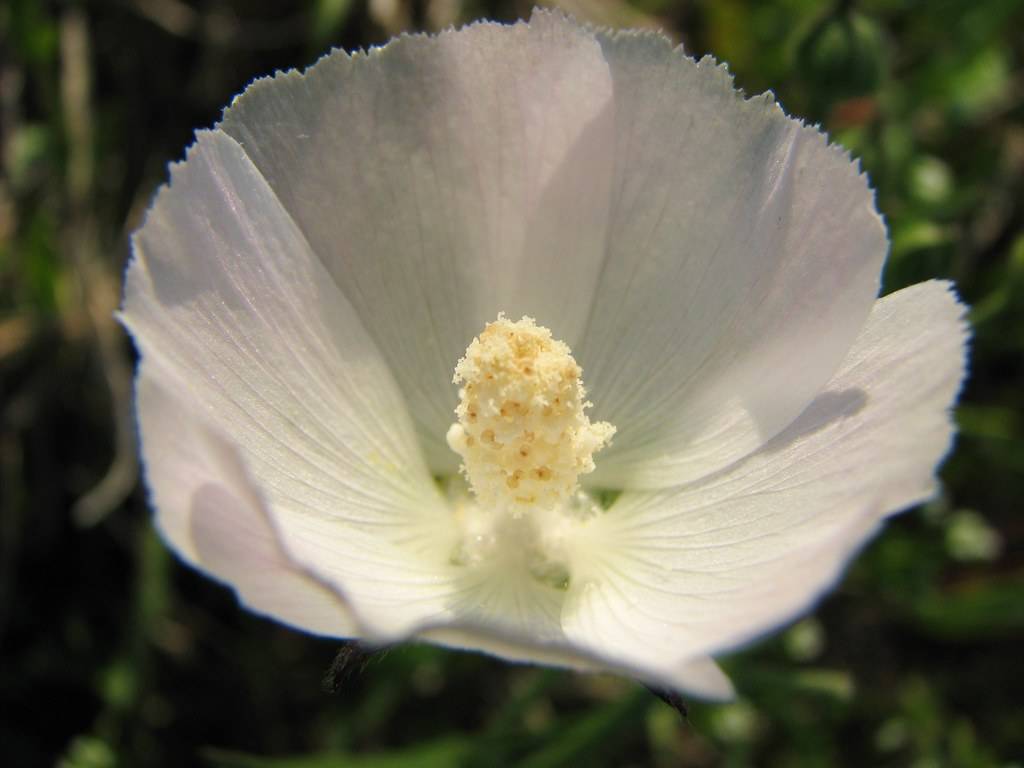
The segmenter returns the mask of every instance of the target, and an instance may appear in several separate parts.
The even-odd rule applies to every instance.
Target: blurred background
[[[435,30],[481,17],[509,20],[529,14],[529,3],[463,0],[2,0],[0,7],[0,755],[7,766],[188,766],[296,768],[343,766],[907,766],[1024,767],[1024,177],[1024,3],[1019,0],[865,0],[858,2],[699,0],[566,0],[560,7],[601,25],[662,28],[694,53],[725,59],[747,93],[773,89],[789,112],[822,124],[868,169],[892,235],[886,292],[934,276],[953,278],[972,309],[972,371],[958,410],[959,442],[944,469],[942,497],[893,521],[813,616],[725,661],[741,693],[734,704],[690,703],[688,720],[630,680],[508,665],[482,656],[408,645],[370,659],[329,694],[321,682],[339,647],[245,614],[229,592],[182,567],[154,536],[138,476],[130,403],[132,348],[113,319],[131,230],[197,127],[210,126],[233,95],[257,75],[310,63],[329,47],[366,48],[408,29]]]

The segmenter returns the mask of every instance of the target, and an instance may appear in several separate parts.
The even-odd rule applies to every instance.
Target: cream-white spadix
[[[147,480],[160,533],[185,561],[234,587],[248,608],[310,632],[382,643],[415,638],[550,665],[613,670],[702,696],[728,697],[731,685],[711,659],[807,611],[886,516],[929,497],[952,434],[949,412],[963,377],[966,335],[960,306],[947,283],[928,282],[876,299],[888,240],[866,178],[822,133],[786,116],[768,95],[745,99],[716,62],[691,60],[658,34],[600,32],[544,11],[526,24],[479,24],[434,36],[408,36],[362,54],[331,53],[304,73],[287,72],[252,84],[174,168],[134,238],[122,316],[138,347],[137,408]]]

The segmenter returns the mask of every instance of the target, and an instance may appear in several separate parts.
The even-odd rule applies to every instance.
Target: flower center
[[[506,512],[516,519],[527,513],[563,510],[578,490],[578,477],[594,470],[593,454],[608,444],[616,428],[606,422],[591,423],[584,410],[590,406],[581,379],[582,372],[565,343],[552,338],[551,332],[527,316],[513,323],[500,314],[470,345],[455,369],[453,382],[461,385],[456,413],[458,420],[447,432],[448,445],[463,458],[463,470],[479,506],[494,513]]]

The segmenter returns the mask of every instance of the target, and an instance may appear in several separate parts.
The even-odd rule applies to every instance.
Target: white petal
[[[923,500],[935,491],[934,468],[950,447],[952,428],[949,412],[963,377],[966,335],[960,306],[946,284],[930,281],[879,300],[837,375],[797,420],[759,452],[723,472],[690,486],[653,493],[626,493],[585,531],[572,567],[573,583],[563,616],[568,636],[581,644],[624,659],[655,660],[670,669],[675,658],[722,651],[746,641],[802,612],[837,578],[846,562],[878,527],[886,515]]]
[[[144,443],[146,478],[156,512],[156,524],[164,536],[186,561],[234,587],[241,601],[252,610],[307,631],[334,636],[350,636],[358,633],[357,627],[340,596],[294,564],[282,552],[263,501],[245,471],[235,447],[197,418],[189,406],[174,397],[167,387],[172,378],[165,372],[154,371],[154,363],[146,362],[140,372],[136,388],[138,415]]]
[[[611,448],[603,452],[590,484],[608,487],[666,487],[697,479],[750,453],[790,423],[835,372],[870,311],[887,247],[885,232],[866,181],[842,150],[828,145],[824,134],[787,117],[768,95],[746,101],[734,89],[726,69],[707,59],[695,63],[657,34],[599,34],[613,75],[616,130],[616,166],[606,259],[584,343],[576,350],[594,406],[593,418],[610,422],[619,428]]]
[[[434,37],[406,36],[365,54],[332,53],[303,74],[292,72],[254,83],[226,112],[221,127],[244,146],[356,310],[399,378],[435,472],[453,472],[459,462],[443,441],[456,403],[451,373],[468,344],[500,310],[515,318],[528,313],[571,344],[582,330],[600,263],[611,176],[610,76],[594,36],[559,16],[538,11],[531,23],[512,26],[482,23]]]
[[[173,170],[171,186],[162,190],[135,240],[135,257],[128,271],[124,316],[144,359],[171,375],[176,397],[232,442],[266,502],[286,554],[346,595],[366,635],[403,634],[408,626],[436,616],[444,606],[427,598],[437,589],[434,563],[448,557],[452,518],[424,466],[397,386],[357,317],[237,142],[220,132],[206,132],[199,137],[186,162]],[[188,505],[167,495],[156,503],[168,535],[188,560],[197,557],[184,535],[189,523],[173,516]],[[174,425],[150,428],[143,422],[143,445],[150,476],[159,476],[166,458],[162,447]]]
[[[667,677],[662,678],[667,684],[684,691],[690,691],[704,698],[720,701],[728,700],[734,698],[735,692],[732,683],[715,661],[709,657],[698,657],[694,660],[687,661],[678,668],[669,671]]]
[[[417,458],[415,443],[397,388],[350,307],[243,151],[229,136],[214,132],[201,134],[186,163],[175,168],[171,187],[162,191],[136,241],[136,255],[128,273],[124,318],[143,354],[138,404],[147,474],[162,531],[184,558],[233,585],[250,607],[309,630],[386,641],[417,633],[432,640],[543,663],[618,670],[709,696],[723,696],[724,685],[706,661],[688,660],[664,676],[639,663],[573,647],[560,625],[563,593],[545,586],[498,558],[479,571],[450,564],[454,548],[452,517]]]
[[[455,625],[422,631],[419,636],[434,643],[463,650],[482,651],[510,661],[569,668],[581,672],[611,672],[646,681],[651,684],[687,693],[705,699],[721,701],[731,699],[735,694],[731,681],[710,657],[700,657],[686,662],[671,670],[659,669],[653,664],[639,664],[619,658],[603,657],[565,640],[547,645],[528,638],[515,638],[496,633],[492,627],[464,625]]]
[[[585,672],[615,672],[708,699],[722,700],[733,697],[733,689],[729,680],[710,657],[698,657],[678,663],[670,670],[664,669],[650,659],[625,658],[615,650],[577,643],[567,637],[562,627],[561,606],[566,594],[530,580],[525,574],[507,570],[503,574],[496,571],[467,575],[454,603],[454,616],[442,625],[421,628],[417,637],[448,647],[486,652],[511,661],[566,667]]]

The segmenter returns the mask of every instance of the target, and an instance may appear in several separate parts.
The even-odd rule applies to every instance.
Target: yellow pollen
[[[584,411],[592,404],[586,402],[580,369],[566,344],[552,338],[551,332],[527,316],[513,323],[500,314],[470,345],[455,369],[454,383],[461,384],[460,401],[455,411],[458,421],[447,432],[448,445],[463,458],[463,471],[481,507],[507,510],[516,513],[535,508],[560,509],[578,489],[578,477],[594,470],[593,454],[608,444],[616,429],[606,422],[591,423]]]

